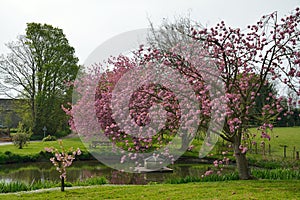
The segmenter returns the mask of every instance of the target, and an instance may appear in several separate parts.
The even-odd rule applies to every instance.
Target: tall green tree
[[[62,29],[47,24],[33,23],[27,23],[26,34],[18,37],[16,42],[6,44],[10,51],[6,56],[2,56],[0,60],[0,70],[2,75],[2,80],[1,87],[3,91],[13,90],[17,91],[20,96],[27,99],[30,108],[31,122],[30,126],[32,127],[33,131],[36,136],[42,136],[42,129],[45,125],[50,133],[55,134],[57,131],[66,130],[67,126],[67,119],[64,112],[61,109],[61,105],[71,100],[72,88],[68,86],[68,83],[74,80],[79,68],[78,64],[78,59],[75,55],[75,50],[69,43]]]

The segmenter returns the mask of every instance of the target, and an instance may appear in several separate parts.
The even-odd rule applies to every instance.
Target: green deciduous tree
[[[68,83],[75,79],[79,67],[77,66],[78,59],[75,55],[75,50],[70,45],[62,29],[45,24],[33,23],[27,23],[26,34],[18,37],[17,41],[6,44],[10,51],[7,55],[0,58],[0,69],[2,76],[2,80],[1,87],[3,91],[8,91],[13,90],[17,91],[19,95],[27,100],[30,108],[31,124],[33,131],[36,136],[42,136],[42,127],[47,126],[48,132],[53,134],[59,131],[67,128],[67,119],[64,112],[61,109],[61,105],[71,100],[72,87],[68,87]]]

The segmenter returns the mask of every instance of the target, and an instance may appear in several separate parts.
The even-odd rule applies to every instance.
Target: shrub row
[[[271,169],[273,170],[265,169],[254,169],[253,171],[252,169],[252,174],[255,178],[259,179],[280,180],[300,180],[300,171],[291,169]],[[164,183],[174,184],[178,184],[194,182],[202,182],[223,181],[238,180],[239,178],[237,171],[232,173],[230,173],[222,175],[213,174],[208,176],[201,177],[197,177],[189,176],[182,178],[177,178],[169,179]]]
[[[25,162],[33,162],[38,161],[40,156],[39,154],[31,155],[23,155],[15,154],[9,151],[5,151],[7,152],[0,152],[0,164],[18,163]]]
[[[252,175],[257,178],[263,179],[280,180],[300,180],[300,172],[299,170],[287,169],[275,169],[269,170],[263,169],[265,170],[254,170],[252,171]]]
[[[19,163],[29,162],[44,161],[49,161],[49,160],[53,155],[50,153],[44,151],[40,151],[40,153],[36,154],[27,155],[23,155],[15,154],[9,151],[5,151],[7,152],[0,152],[0,164]],[[94,158],[89,152],[83,151],[81,155],[76,158],[76,160],[94,160]]]

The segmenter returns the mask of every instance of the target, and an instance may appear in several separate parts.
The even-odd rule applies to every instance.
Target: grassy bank
[[[271,146],[271,156],[276,157],[283,157],[283,146],[287,145],[287,158],[292,158],[292,154],[294,149],[294,146],[296,151],[300,151],[300,127],[275,127],[273,130],[268,133],[270,135],[271,139],[270,141],[266,140],[266,154],[268,154],[268,144],[272,145]],[[260,133],[255,129],[250,129],[251,132],[257,134],[256,138],[260,138]],[[259,147],[260,152],[261,154],[261,147]]]
[[[15,154],[22,155],[34,155],[40,153],[40,151],[44,151],[44,148],[54,146],[52,147],[58,148],[59,146],[58,142],[56,141],[48,141],[44,142],[40,141],[32,141],[26,146],[22,149],[18,149],[17,147],[12,144],[0,146],[0,152],[4,152],[9,151]],[[87,150],[86,149],[80,139],[81,138],[76,137],[74,138],[69,138],[63,139],[64,143],[64,146],[67,148],[72,147],[76,148],[78,147],[83,150]]]
[[[292,158],[292,154],[295,146],[295,150],[300,152],[300,127],[275,127],[273,130],[268,132],[270,136],[270,141],[267,139],[263,139],[262,140],[260,131],[259,131],[255,128],[251,128],[250,131],[251,133],[256,135],[256,137],[251,141],[254,141],[258,143],[257,148],[258,146],[258,158],[262,153],[262,149],[261,142],[264,141],[265,143],[265,152],[266,156],[269,156],[269,143],[271,146],[271,156],[276,157],[283,157],[283,146],[287,146],[286,153],[287,158]],[[190,156],[195,155],[196,152],[199,151],[201,144],[202,146],[202,141],[200,140],[194,140],[193,144],[195,145],[194,150],[191,152],[184,154]],[[222,144],[226,144],[220,137],[219,140],[217,144],[211,153],[215,154],[215,153],[219,152],[219,150],[222,145]],[[248,151],[248,154],[256,152],[255,151],[255,145],[252,145],[248,148],[252,147],[252,152]]]
[[[58,188],[54,190],[42,191],[25,193],[1,194],[0,198],[4,200],[7,199],[11,200],[16,199],[70,199],[74,200],[79,199],[130,199],[159,199],[157,200],[166,199],[176,199],[180,200],[185,199],[298,199],[300,192],[300,181],[273,181],[261,180],[259,181],[238,181],[216,182],[198,183],[180,184],[176,185],[166,184],[139,186],[111,186],[111,185],[87,187],[73,189],[67,188],[65,192],[60,192]]]
[[[271,160],[272,162],[277,160],[282,162],[283,158],[283,145],[287,145],[287,159],[284,160],[293,159],[292,155],[294,147],[296,148],[296,151],[300,151],[300,127],[276,127],[270,134],[271,140],[266,142],[266,155],[262,155],[261,148],[259,145],[258,153],[256,154],[252,151],[247,153],[247,157],[251,160],[250,163],[260,161]],[[58,143],[55,141],[49,141],[47,142],[32,142],[26,146],[22,149],[19,149],[13,145],[8,145],[0,146],[0,163],[2,164],[7,163],[24,162],[31,161],[29,162],[40,161],[45,157],[44,152],[44,147],[58,147]],[[93,159],[88,153],[80,138],[76,137],[74,138],[69,138],[63,139],[66,148],[71,147],[77,148],[78,147],[85,153],[80,157],[83,159]],[[184,153],[184,157],[194,158],[198,158],[199,151],[202,144],[202,140],[194,140],[193,143],[194,147],[192,151],[188,151]],[[220,139],[219,142],[215,147],[211,153],[214,154],[213,158],[224,157],[220,154],[222,151],[222,142]],[[251,129],[251,133],[256,133],[259,141],[260,136],[255,129]],[[272,145],[271,146],[271,155],[269,155],[268,148],[268,144]],[[234,159],[232,156],[229,158]]]
[[[51,146],[56,148],[60,147],[57,141],[49,141],[45,142],[39,141],[32,141],[26,146],[22,148],[24,149],[19,149],[15,146],[13,144],[3,145],[0,146],[0,164],[15,163],[31,162],[40,161],[48,161],[51,156],[51,154],[45,152],[44,148],[47,147],[51,147]],[[93,158],[87,151],[85,147],[81,141],[80,138],[76,137],[77,138],[71,138],[63,139],[65,148],[67,148],[74,147],[75,149],[79,147],[82,150],[83,154],[79,157],[77,158],[84,160],[89,159],[93,159]]]

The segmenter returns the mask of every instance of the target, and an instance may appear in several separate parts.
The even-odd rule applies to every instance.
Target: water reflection
[[[146,184],[150,182],[158,182],[160,183],[168,179],[175,178],[190,176],[196,176],[200,177],[207,170],[208,166],[204,164],[182,165],[173,165],[169,167],[174,170],[173,173],[160,173],[134,174],[121,172],[110,168],[103,165],[98,162],[94,161],[82,161],[73,163],[72,167],[68,168],[67,175],[67,181],[72,182],[79,180],[84,180],[88,178],[95,177],[99,177],[103,176],[107,178],[111,184]],[[0,181],[8,182],[17,181],[21,181],[29,183],[36,181],[43,181],[48,180],[55,181],[59,181],[59,175],[51,163],[45,162],[39,162],[41,163],[12,164],[0,165]]]

